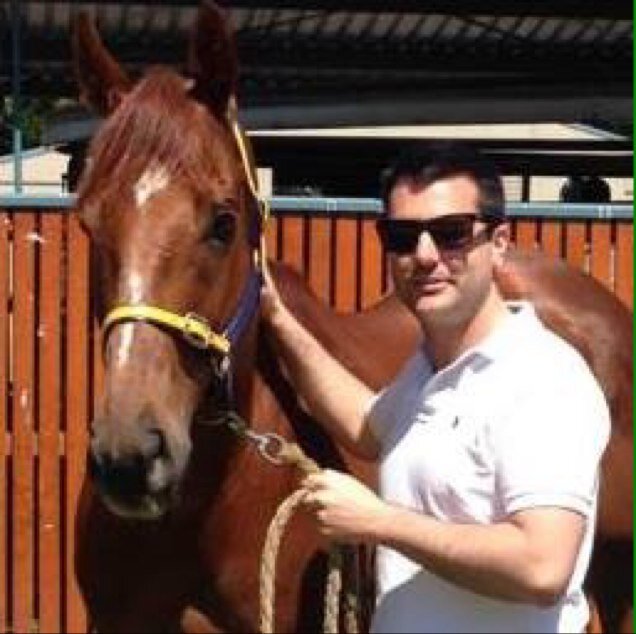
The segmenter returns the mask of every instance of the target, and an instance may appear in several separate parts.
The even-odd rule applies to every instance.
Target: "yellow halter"
[[[203,350],[212,350],[226,358],[230,353],[235,332],[230,332],[230,325],[221,333],[215,332],[204,317],[191,312],[183,315],[158,307],[146,305],[135,305],[131,306],[121,305],[109,311],[103,323],[103,340],[106,341],[107,335],[111,328],[122,322],[141,321],[161,326],[179,332],[190,345]],[[255,167],[249,143],[238,122],[236,105],[233,97],[228,105],[228,117],[231,129],[238,148],[250,191],[258,203],[260,219],[260,229],[259,244],[254,250],[254,265],[259,276],[259,288],[260,286],[260,273],[263,269],[265,256],[263,230],[269,217],[269,204],[259,194]],[[259,300],[254,295],[259,291],[250,283],[239,305],[239,310],[252,310],[252,305]]]

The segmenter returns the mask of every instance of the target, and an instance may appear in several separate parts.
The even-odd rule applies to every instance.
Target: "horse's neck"
[[[337,312],[313,294],[301,277],[288,267],[280,265],[274,269],[277,285],[287,306],[304,325],[335,358],[355,375],[374,389],[379,389],[391,380],[422,339],[422,332],[415,318],[394,295],[387,295],[371,307],[360,312],[347,314]]]

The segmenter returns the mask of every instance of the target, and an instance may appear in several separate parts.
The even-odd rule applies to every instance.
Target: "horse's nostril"
[[[152,460],[158,457],[164,456],[166,453],[166,444],[164,435],[159,429],[149,429],[145,435],[142,449],[142,453],[146,460]]]

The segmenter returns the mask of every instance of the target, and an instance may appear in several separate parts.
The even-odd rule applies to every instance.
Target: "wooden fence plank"
[[[515,222],[515,243],[518,248],[525,251],[534,251],[537,247],[537,237],[536,239],[537,226],[536,222],[532,220],[519,220]]]
[[[39,487],[38,538],[39,542],[38,557],[39,561],[38,588],[39,622],[40,632],[61,632],[60,567],[60,438],[61,360],[60,355],[61,317],[60,313],[61,303],[62,218],[60,214],[44,213],[41,218],[40,297],[40,316],[38,328],[39,366],[39,439],[38,447],[39,469],[38,479]]]
[[[27,632],[32,629],[34,613],[34,465],[35,449],[34,445],[35,429],[35,314],[36,310],[35,291],[35,215],[26,211],[16,214],[14,222],[14,310],[13,333],[14,387],[12,398],[13,423],[12,498],[11,518],[12,524],[12,625],[15,632]]]
[[[9,581],[8,567],[10,556],[7,552],[9,510],[7,506],[7,458],[9,447],[7,442],[9,414],[8,402],[9,392],[9,319],[10,315],[9,306],[9,283],[11,272],[9,255],[10,247],[9,242],[12,222],[11,217],[7,212],[0,210],[0,634],[8,633]]]
[[[618,297],[633,311],[633,288],[634,256],[633,233],[633,223],[621,222],[617,224],[616,240],[615,291]]]
[[[103,351],[102,342],[102,334],[101,325],[97,322],[97,318],[92,320],[91,339],[92,346],[91,355],[93,372],[92,399],[90,406],[90,420],[93,420],[95,414],[98,410],[103,393],[104,379]]]
[[[331,249],[332,227],[332,219],[324,217],[314,217],[309,220],[310,231],[308,267],[308,281],[311,288],[322,301],[329,303],[331,299],[330,294],[332,267]]]
[[[270,260],[275,260],[279,259],[279,239],[278,239],[280,219],[277,217],[271,216],[268,221],[267,225],[265,228],[265,243],[266,255]]]
[[[569,221],[566,226],[566,249],[565,258],[569,264],[586,272],[589,272],[589,265],[586,246],[586,223],[581,221]]]
[[[547,254],[555,258],[562,258],[562,237],[563,223],[558,220],[543,219],[541,222],[541,232],[540,249]]]
[[[361,283],[361,289],[360,308],[363,309],[375,304],[381,296],[383,291],[383,255],[381,246],[375,230],[375,223],[371,220],[365,220],[362,224],[361,262],[360,269],[362,278]]]
[[[590,259],[590,274],[596,279],[604,285],[611,291],[613,290],[612,275],[612,250],[611,237],[612,227],[610,221],[606,222],[598,222],[592,223],[591,230]]]
[[[350,312],[356,310],[356,282],[357,260],[357,219],[341,218],[336,221],[336,252],[332,255],[334,259],[337,273],[335,277],[335,309],[344,312]]]
[[[282,222],[282,253],[281,257],[282,261],[291,266],[300,273],[304,275],[304,219],[300,217],[286,217]]]
[[[75,216],[69,216],[68,221],[68,276],[66,322],[67,339],[66,396],[66,440],[65,451],[66,487],[65,494],[66,506],[65,529],[65,568],[66,632],[82,632],[87,630],[86,615],[74,572],[75,538],[74,533],[75,515],[84,474],[89,406],[87,394],[89,382],[88,343],[89,311],[88,241]]]

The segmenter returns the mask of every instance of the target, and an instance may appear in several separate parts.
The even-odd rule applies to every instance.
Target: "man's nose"
[[[439,249],[429,233],[426,231],[422,231],[419,236],[414,254],[417,260],[421,262],[425,262],[438,261],[440,256]]]

